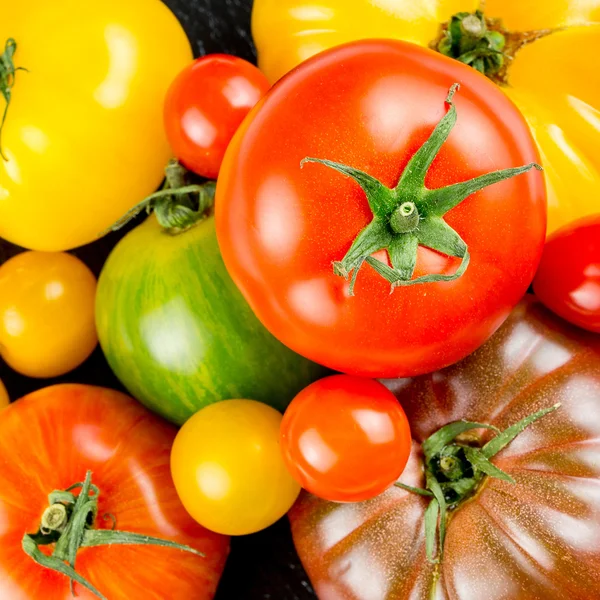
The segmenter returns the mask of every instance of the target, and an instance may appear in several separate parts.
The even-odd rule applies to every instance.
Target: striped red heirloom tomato
[[[217,186],[216,215],[219,244],[228,270],[260,320],[283,343],[311,360],[350,374],[376,377],[410,376],[452,364],[475,350],[496,330],[528,288],[540,258],[546,228],[546,200],[543,176],[533,168],[540,159],[528,128],[515,106],[494,84],[469,67],[428,50],[397,40],[375,40],[352,43],[324,52],[301,65],[273,87],[242,124],[227,151]]]
[[[229,548],[228,538],[208,531],[200,526],[187,514],[176,493],[170,473],[169,456],[176,429],[152,414],[131,398],[112,390],[82,385],[61,385],[43,389],[13,403],[0,413],[0,442],[3,451],[0,475],[0,598],[8,600],[67,600],[74,592],[79,600],[133,600],[152,592],[154,598],[208,600],[213,599]]]

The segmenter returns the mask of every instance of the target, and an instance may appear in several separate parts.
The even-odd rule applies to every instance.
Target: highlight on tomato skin
[[[297,395],[286,410],[281,426],[280,444],[286,467],[304,489],[317,496],[334,502],[358,502],[377,496],[394,484],[403,472],[411,451],[411,437],[409,423],[400,403],[388,389],[377,381],[345,375],[332,375],[310,385]]]
[[[600,333],[600,213],[574,221],[555,232],[548,238],[533,285],[534,293],[549,309],[573,324],[596,333]]]
[[[168,140],[177,158],[189,169],[199,175],[211,179],[217,178],[225,152],[233,136],[247,114],[270,88],[268,80],[257,67],[239,57],[223,54],[210,54],[197,59],[183,70],[172,83],[167,93],[164,109],[164,124]]]

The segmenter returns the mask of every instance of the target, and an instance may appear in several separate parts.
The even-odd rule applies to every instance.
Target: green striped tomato
[[[152,410],[179,425],[202,407],[224,399],[245,398],[262,401],[282,411],[300,390],[322,374],[322,368],[292,352],[273,337],[258,321],[227,273],[218,248],[213,217],[209,217],[183,233],[171,235],[164,232],[152,214],[148,219],[125,236],[112,251],[99,278],[96,308],[97,327],[101,346],[112,369],[131,394]]]

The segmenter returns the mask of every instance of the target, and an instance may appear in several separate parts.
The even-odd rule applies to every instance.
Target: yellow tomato
[[[97,343],[94,315],[96,284],[96,279],[87,266],[74,256],[63,253],[49,253],[30,251],[14,256],[0,267],[0,355],[15,370],[30,377],[48,378],[61,375],[70,371],[80,364],[91,354]]]
[[[508,59],[504,90],[523,112],[540,147],[548,186],[548,233],[581,216],[598,212],[600,191],[600,155],[597,150],[600,145],[600,73],[596,64],[596,50],[600,45],[600,0],[411,0],[299,0],[255,0],[252,21],[253,32],[259,55],[259,66],[273,82],[303,60],[323,50],[348,41],[364,38],[397,38],[428,47],[439,39],[442,24],[459,12],[472,12],[483,7],[485,17],[493,19],[510,33],[509,45],[518,40],[529,39],[530,43],[523,45]]]
[[[270,406],[251,400],[227,400],[210,405],[199,411],[184,424],[175,440],[171,456],[171,469],[176,489],[183,504],[192,517],[207,529],[227,535],[244,535],[264,529],[279,519],[290,509],[301,489],[285,468],[279,444],[279,434],[282,415]]]
[[[172,80],[193,59],[189,42],[175,17],[160,0],[104,0],[97,2],[78,0],[28,0],[24,2],[3,2],[0,23],[0,55],[8,38],[15,40],[14,66],[28,69],[15,72],[12,93],[1,138],[1,148],[7,160],[0,159],[0,237],[27,248],[48,251],[66,250],[92,241],[132,207],[155,189],[163,177],[163,169],[171,154],[163,129],[162,113],[164,96]],[[0,118],[5,105],[0,95]]]

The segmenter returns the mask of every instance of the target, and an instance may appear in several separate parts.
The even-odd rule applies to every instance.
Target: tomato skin
[[[96,319],[100,343],[111,368],[134,397],[162,416],[181,425],[203,406],[232,397],[251,397],[283,410],[297,392],[320,376],[323,369],[282,346],[257,320],[227,273],[218,249],[213,216],[178,235],[165,234],[153,215],[123,238],[111,253],[100,275],[96,303]]]
[[[252,64],[240,58],[224,54],[211,54],[197,59],[179,74],[168,90],[164,110],[165,129],[171,146],[176,156],[187,168],[204,177],[216,180],[227,147],[239,126],[247,114],[270,88],[267,78]]]
[[[43,389],[19,400],[2,411],[0,419],[0,438],[3,460],[0,472],[0,510],[3,516],[3,526],[0,535],[0,597],[18,600],[64,600],[70,596],[69,581],[66,577],[38,566],[20,548],[24,532],[36,532],[50,492],[82,481],[88,468],[92,471],[93,482],[100,490],[98,528],[111,528],[111,520],[101,518],[108,513],[115,516],[118,530],[140,533],[168,539],[191,546],[206,554],[205,558],[166,548],[125,546],[83,548],[78,552],[76,569],[111,600],[133,600],[146,597],[149,590],[158,598],[210,600],[214,595],[229,548],[228,538],[214,534],[197,525],[189,516],[177,498],[169,470],[169,455],[176,430],[127,396],[111,390],[82,385],[61,385]],[[77,597],[86,600],[98,598],[76,583]]]
[[[464,419],[493,424],[502,429],[537,410],[561,402],[560,408],[534,424],[493,459],[494,464],[514,477],[516,484],[488,478],[475,495],[450,515],[439,582],[433,565],[426,559],[423,517],[428,500],[395,487],[369,502],[339,505],[303,493],[289,515],[296,548],[320,600],[428,600],[432,598],[463,600],[565,600],[587,600],[600,597],[600,549],[597,538],[600,510],[597,495],[600,472],[600,345],[597,337],[561,321],[543,307],[539,301],[529,296],[515,309],[505,324],[486,344],[462,362],[438,372],[414,378],[385,382],[402,404],[410,422],[414,441],[413,452],[400,481],[411,486],[424,486],[421,443],[445,424]],[[479,430],[483,443],[490,438]]]
[[[94,314],[96,287],[96,278],[84,263],[71,254],[30,251],[16,255],[0,266],[0,355],[15,370],[30,377],[47,378],[65,374],[81,364],[91,354],[98,342]]]
[[[558,230],[548,238],[533,285],[535,294],[550,309],[570,322],[590,331],[600,333],[600,215],[595,215],[574,222]]]
[[[285,468],[278,443],[282,416],[279,412],[265,404],[249,400],[227,400],[202,409],[186,422],[177,435],[171,455],[171,468],[176,489],[186,509],[199,523],[211,530],[230,535],[242,535],[257,532],[273,524],[289,510],[300,492],[300,487]]]
[[[297,395],[285,412],[281,428],[281,444],[284,460],[288,469],[304,489],[322,498],[337,502],[355,502],[369,499],[385,491],[398,479],[408,460],[411,449],[410,428],[404,412],[394,395],[377,381],[344,375],[333,375],[313,383]]]
[[[356,42],[323,53],[307,61],[277,83],[243,123],[227,151],[217,186],[216,201],[217,235],[227,269],[262,323],[282,342],[300,354],[337,371],[369,377],[401,377],[431,371],[460,360],[479,346],[496,330],[529,287],[541,255],[545,233],[546,200],[543,176],[533,172],[499,183],[469,197],[444,217],[469,245],[471,261],[464,275],[455,281],[422,284],[390,290],[389,284],[368,266],[358,273],[354,296],[349,297],[349,282],[332,273],[332,261],[340,260],[372,217],[364,193],[354,181],[320,164],[300,164],[305,157],[325,158],[365,171],[389,187],[397,184],[401,171],[445,113],[444,97],[454,81],[462,85],[455,97],[458,121],[425,178],[428,188],[437,188],[500,168],[523,165],[540,159],[523,117],[499,89],[471,68],[415,45],[389,40]],[[420,247],[415,275],[455,272],[459,261]]]
[[[172,155],[162,124],[162,112],[165,94],[174,77],[193,57],[189,41],[173,13],[159,0],[104,0],[101,4],[83,3],[79,0],[30,0],[26,3],[3,3],[3,17],[0,23],[0,49],[9,37],[17,42],[14,64],[28,69],[17,73],[2,137],[2,149],[9,161],[0,160],[0,237],[25,248],[46,251],[64,251],[94,241],[128,211],[156,189],[164,177],[164,166]],[[0,110],[4,110],[4,101],[0,99]]]

